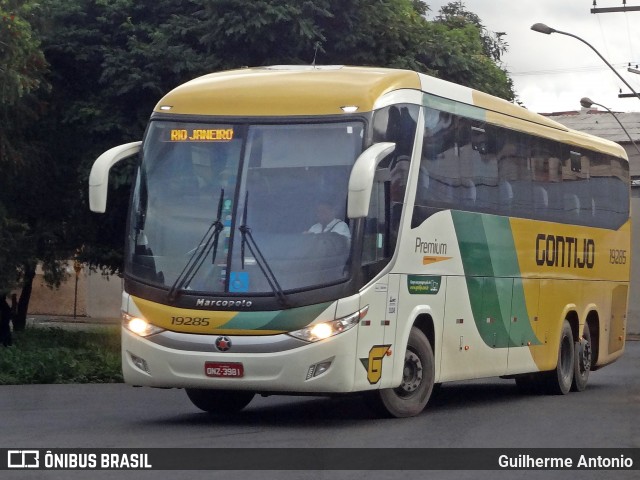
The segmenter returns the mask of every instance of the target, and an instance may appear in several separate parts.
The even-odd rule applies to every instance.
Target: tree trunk
[[[17,312],[13,319],[13,327],[14,331],[24,331],[26,324],[26,320],[28,308],[32,291],[32,286],[35,275],[35,266],[25,265],[24,276],[20,295],[17,306]]]

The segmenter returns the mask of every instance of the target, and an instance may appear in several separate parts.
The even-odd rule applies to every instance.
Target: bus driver
[[[321,200],[316,207],[316,218],[318,222],[310,227],[305,233],[319,234],[320,233],[334,233],[343,236],[347,239],[347,243],[349,246],[351,239],[351,233],[348,226],[344,221],[337,218],[335,208],[332,203],[326,200]]]

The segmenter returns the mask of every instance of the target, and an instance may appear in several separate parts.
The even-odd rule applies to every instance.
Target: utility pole
[[[635,6],[627,7],[626,0],[622,0],[623,7],[619,7],[597,8],[597,0],[593,0],[593,7],[591,10],[591,14],[606,13],[623,12],[640,11],[640,6]],[[626,94],[620,93],[617,98],[623,98],[638,97],[634,94]],[[636,74],[640,74],[640,70],[632,68],[630,64],[629,65],[628,72]]]
[[[640,11],[640,6],[634,6],[626,7],[626,0],[622,1],[623,5],[624,6],[620,7],[597,8],[596,0],[593,0],[593,7],[591,10],[591,14],[606,13],[623,12]]]

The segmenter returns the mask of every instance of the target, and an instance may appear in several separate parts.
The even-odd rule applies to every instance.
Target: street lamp
[[[601,54],[589,43],[580,37],[576,35],[566,32],[557,30],[546,25],[542,23],[537,23],[531,26],[531,30],[541,33],[549,35],[555,33],[572,37],[582,42],[592,49],[602,60],[616,75],[633,93],[635,97],[640,98],[640,96],[629,84]]]
[[[640,155],[640,149],[633,139],[629,133],[618,118],[614,113],[614,112],[607,107],[601,104],[594,102],[587,97],[583,97],[580,101],[581,106],[585,108],[590,108],[594,105],[601,107],[608,111],[614,118],[625,133]]]

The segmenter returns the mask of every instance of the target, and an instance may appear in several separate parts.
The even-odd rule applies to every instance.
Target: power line
[[[627,29],[627,34],[631,56],[635,58],[635,54],[634,49],[632,43],[630,29],[629,19],[629,15],[625,12],[625,16]]]

